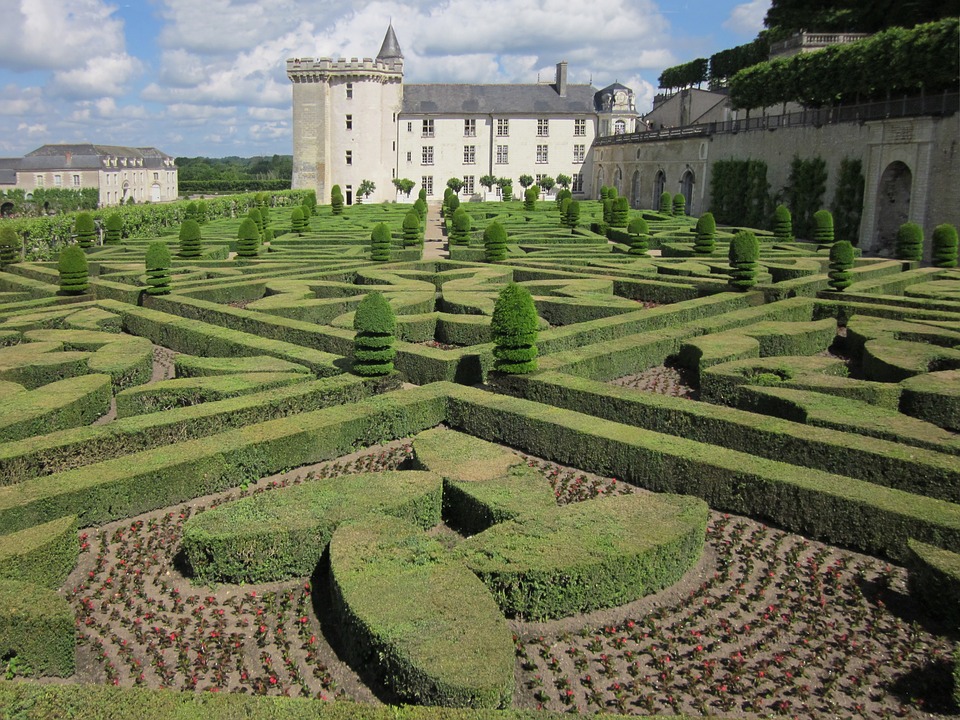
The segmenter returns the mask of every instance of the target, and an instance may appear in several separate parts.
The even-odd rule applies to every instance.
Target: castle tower
[[[402,103],[403,56],[391,23],[388,28],[376,59],[297,58],[287,60],[287,74],[293,86],[293,188],[316,189],[318,203],[329,203],[332,185],[339,184],[348,205],[356,202],[360,183],[364,180],[372,180],[377,188],[367,201],[372,202],[396,197],[392,182],[396,155],[397,119]]]
[[[634,90],[616,82],[596,92],[595,101],[599,118],[599,136],[633,133],[636,129],[637,115]]]

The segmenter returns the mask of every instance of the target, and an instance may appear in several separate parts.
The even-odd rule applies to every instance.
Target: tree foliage
[[[179,234],[180,256],[186,258],[198,258],[202,256],[201,233],[201,229],[199,223],[194,219],[186,219],[182,225]]]
[[[398,191],[402,193],[409,198],[412,191],[416,184],[415,181],[405,178],[393,178],[392,183]]]
[[[740,231],[730,241],[728,257],[730,265],[730,276],[729,283],[735,290],[742,291],[748,290],[756,284],[756,277],[758,268],[759,250],[759,243],[755,235],[748,231]]]
[[[958,233],[956,227],[950,224],[941,224],[934,229],[932,237],[932,262],[935,267],[942,268],[952,268],[958,266]]]
[[[500,292],[494,308],[491,324],[491,333],[494,344],[494,370],[504,373],[522,374],[536,371],[538,319],[536,309],[530,292],[524,287],[515,283],[509,283]]]
[[[852,284],[853,275],[850,271],[854,263],[854,252],[852,244],[846,240],[839,240],[831,246],[829,258],[830,258],[828,278],[828,283],[831,288],[837,291],[843,291]]]
[[[379,223],[373,227],[371,234],[371,260],[379,262],[385,262],[390,260],[390,252],[392,241],[392,234],[389,226],[385,223]]]
[[[862,172],[862,161],[858,159],[844,158],[841,162],[831,210],[834,217],[836,236],[842,239],[850,240],[853,245],[857,245],[859,240],[859,232],[863,205],[865,185],[865,179]]]
[[[354,316],[354,349],[352,369],[355,374],[365,377],[380,376],[388,374],[394,370],[396,321],[394,312],[388,301],[380,292],[372,291],[365,296],[358,306]]]
[[[798,238],[812,239],[815,228],[814,215],[822,206],[827,180],[826,162],[820,157],[805,159],[794,156],[792,163],[787,185],[784,191],[786,202],[792,212],[794,232]]]
[[[59,284],[61,293],[69,295],[77,295],[86,292],[89,287],[88,262],[84,250],[77,245],[69,245],[62,250],[58,259]]]
[[[19,236],[12,226],[4,225],[0,227],[0,269],[4,269],[11,264],[18,262],[20,258],[22,244]]]
[[[669,89],[675,89],[699,86],[708,79],[708,60],[704,58],[700,58],[675,66],[666,68],[659,77],[658,83],[660,88]]]
[[[496,221],[493,221],[485,228],[484,233],[485,261],[490,262],[494,262],[505,260],[507,256],[507,235],[503,225]]]
[[[718,223],[728,225],[737,225],[761,228],[765,227],[768,221],[770,198],[766,163],[760,160],[719,160],[714,165],[711,177],[711,211]]]
[[[358,203],[367,198],[375,191],[376,187],[374,182],[366,179],[363,179],[357,189],[357,193]]]

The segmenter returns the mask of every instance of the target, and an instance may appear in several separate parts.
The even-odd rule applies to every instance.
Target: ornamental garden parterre
[[[91,239],[89,215],[65,223],[51,251],[25,223],[5,235],[0,292],[0,644],[8,679],[0,682],[0,705],[25,717],[98,716],[106,706],[143,717],[301,716],[458,717],[470,707],[519,718],[539,711],[683,716],[916,717],[957,712],[960,605],[960,279],[955,228],[938,228],[932,262],[922,262],[925,239],[906,226],[898,259],[862,257],[818,212],[816,238],[796,240],[782,209],[762,228],[731,227],[684,214],[684,204],[665,199],[659,211],[630,210],[606,189],[603,202],[522,200],[444,208],[449,256],[423,260],[423,209],[404,204],[319,206],[300,190],[146,208],[110,210],[108,242]]]

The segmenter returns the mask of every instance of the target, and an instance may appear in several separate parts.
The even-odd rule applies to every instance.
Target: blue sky
[[[616,80],[635,89],[640,111],[649,109],[662,69],[751,40],[761,28],[769,0],[610,0],[600,3],[547,0],[376,0],[351,3],[335,0],[0,0],[0,92],[0,156],[19,156],[45,143],[82,142],[157,147],[175,156],[247,156],[291,152],[290,88],[284,72],[288,57],[370,57],[376,55],[389,20],[393,22],[405,59],[405,79],[410,82],[532,82],[553,77],[555,62],[568,60],[570,82],[592,82],[598,89]]]

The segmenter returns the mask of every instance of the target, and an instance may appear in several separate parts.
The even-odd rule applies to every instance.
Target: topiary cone
[[[148,246],[145,258],[147,288],[146,293],[150,295],[157,295],[168,294],[171,290],[171,276],[170,269],[172,261],[169,250],[163,241],[155,241]]]
[[[731,267],[729,284],[738,291],[747,291],[756,284],[756,278],[759,255],[759,242],[753,233],[746,231],[741,231],[735,235],[730,244],[728,255]]]
[[[180,256],[186,258],[198,258],[202,256],[201,235],[201,231],[199,223],[194,219],[187,219],[181,226],[179,234]]]
[[[77,245],[69,245],[61,252],[58,259],[58,266],[60,281],[60,289],[62,293],[72,295],[82,294],[89,288],[88,277],[88,264],[86,256],[82,249]]]
[[[485,261],[490,262],[494,262],[505,260],[507,256],[507,236],[504,228],[499,222],[495,221],[488,225],[484,232]]]
[[[237,256],[243,258],[254,258],[259,256],[259,242],[260,234],[256,224],[251,218],[245,218],[241,223],[238,231]]]
[[[708,211],[700,217],[696,225],[696,238],[694,244],[694,249],[697,254],[708,255],[714,251],[715,246],[716,224],[713,214]]]
[[[533,299],[527,289],[515,283],[510,283],[501,290],[495,305],[491,322],[491,333],[494,344],[494,370],[501,372],[515,374],[523,374],[537,371],[537,344],[538,319]]]
[[[75,233],[77,237],[77,242],[80,247],[84,249],[93,248],[96,238],[96,225],[93,217],[90,213],[82,212],[76,216],[75,223]]]
[[[848,241],[843,240],[835,242],[830,250],[829,278],[828,283],[835,291],[843,291],[852,284],[853,275],[850,271],[854,263],[854,252],[852,244]]]
[[[941,224],[934,229],[932,237],[932,261],[934,266],[940,268],[952,268],[958,266],[958,233],[955,226],[948,224]]]
[[[356,332],[354,340],[353,373],[365,377],[386,375],[394,370],[396,321],[394,312],[388,301],[381,293],[375,291],[367,294],[358,306],[354,318],[354,328]]]
[[[895,253],[897,259],[912,261],[918,261],[922,260],[923,254],[923,231],[921,227],[914,223],[904,223],[899,229],[896,238]]]
[[[373,229],[371,235],[371,260],[379,262],[385,262],[390,260],[390,250],[392,242],[391,232],[389,226],[385,223],[379,223]]]

